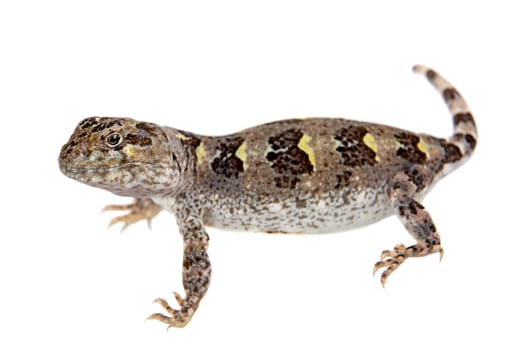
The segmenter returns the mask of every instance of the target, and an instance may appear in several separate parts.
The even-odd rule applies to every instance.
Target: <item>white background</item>
[[[205,348],[252,349],[307,348],[318,349],[372,349],[523,348],[524,305],[523,266],[523,146],[525,57],[523,49],[525,26],[518,2],[454,1],[370,1],[364,4],[347,1],[3,1],[0,6],[0,142],[2,198],[0,238],[0,349],[198,349]],[[79,120],[92,115],[126,116],[205,134],[222,134],[276,119],[306,116],[337,116],[384,123],[443,136],[451,134],[451,120],[440,97],[423,78],[412,75],[410,67],[417,62],[431,66],[456,85],[471,106],[479,126],[479,146],[470,162],[441,182],[424,201],[441,233],[446,255],[440,264],[437,256],[410,260],[391,276],[384,291],[370,272],[381,251],[400,243],[411,244],[411,238],[394,216],[367,228],[337,235],[287,236],[224,232],[210,229],[210,253],[214,270],[212,286],[188,327],[166,331],[164,325],[143,319],[161,308],[150,303],[155,297],[170,297],[170,290],[181,290],[181,243],[174,220],[165,212],[154,221],[151,232],[143,222],[120,234],[118,226],[105,230],[112,214],[99,214],[103,205],[130,201],[70,180],[60,173],[55,159]]]

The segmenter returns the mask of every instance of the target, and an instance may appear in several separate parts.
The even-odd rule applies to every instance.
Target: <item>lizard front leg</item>
[[[103,211],[121,211],[127,210],[130,212],[124,215],[115,217],[110,221],[109,226],[122,222],[123,224],[121,231],[124,231],[127,227],[140,221],[145,219],[148,223],[148,226],[151,226],[151,220],[163,209],[152,200],[148,198],[134,198],[133,203],[125,205],[109,205],[103,208]]]
[[[183,270],[182,269],[183,284],[185,295],[184,299],[180,294],[174,292],[175,299],[179,305],[178,309],[172,308],[165,299],[159,298],[154,301],[162,306],[168,315],[157,313],[151,315],[147,319],[154,319],[168,324],[168,327],[184,327],[191,319],[198,307],[208,288],[211,277],[211,264],[207,252],[209,238],[201,221],[195,217],[189,216],[184,219],[179,221],[179,228],[183,237],[184,243]]]
[[[385,268],[381,276],[381,282],[384,288],[387,279],[391,273],[395,270],[407,259],[411,257],[420,257],[435,253],[439,253],[442,258],[443,252],[441,245],[440,237],[429,213],[425,209],[423,205],[413,198],[415,194],[419,192],[427,186],[431,181],[428,171],[423,166],[417,165],[409,169],[394,176],[389,193],[391,203],[398,217],[408,231],[417,242],[413,245],[406,247],[402,244],[395,246],[393,250],[384,250],[381,255],[381,260],[374,265],[374,275],[380,268]]]

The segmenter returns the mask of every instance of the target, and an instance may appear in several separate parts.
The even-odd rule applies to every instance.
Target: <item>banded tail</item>
[[[417,73],[424,74],[428,80],[442,96],[453,118],[454,132],[447,142],[457,147],[461,153],[461,159],[454,168],[458,166],[468,159],[476,147],[478,135],[474,118],[466,102],[454,86],[435,71],[427,67],[420,65],[415,65],[412,70]]]

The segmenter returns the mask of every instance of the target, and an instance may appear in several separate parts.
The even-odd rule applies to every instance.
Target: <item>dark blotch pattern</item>
[[[421,139],[416,135],[411,133],[405,132],[400,133],[394,134],[394,137],[400,142],[401,146],[396,150],[396,155],[407,160],[412,163],[416,163],[420,164],[426,161],[426,154],[419,149],[418,149],[417,145]]]
[[[427,176],[420,171],[417,167],[413,167],[405,171],[405,173],[407,176],[410,182],[414,184],[416,187],[416,192],[419,192],[425,188],[427,183],[429,182]]]
[[[142,122],[140,122],[136,124],[137,129],[142,130],[151,135],[156,134],[156,130],[154,126],[148,123]]]
[[[453,117],[454,126],[456,126],[461,123],[468,123],[475,124],[474,119],[471,113],[467,112],[467,113],[460,112],[456,114]]]
[[[147,146],[152,144],[152,141],[150,137],[144,136],[139,136],[136,134],[128,134],[125,139],[127,144],[137,145],[142,146]]]
[[[190,137],[192,138],[187,138],[184,140],[182,140],[182,143],[191,147],[193,147],[194,150],[196,148],[200,145],[201,141],[200,139],[195,137]]]
[[[403,201],[400,204],[398,208],[400,216],[405,218],[407,219],[411,216],[413,216],[417,215],[419,211],[421,211],[425,209],[423,205],[412,199],[407,199],[409,200]]]
[[[458,91],[454,88],[446,88],[443,92],[443,97],[446,103],[448,103],[451,101],[461,97],[461,96]]]
[[[238,136],[236,137],[229,137],[224,139],[219,145],[217,149],[219,155],[212,161],[211,165],[212,169],[216,174],[229,178],[238,178],[239,174],[244,171],[243,164],[242,160],[235,156],[236,151],[243,142],[243,138]]]
[[[201,144],[201,140],[193,134],[187,132],[181,131],[177,132],[185,137],[178,140],[183,144],[192,148],[192,152]]]
[[[375,164],[376,153],[364,143],[363,138],[367,133],[368,131],[365,127],[360,126],[350,127],[340,129],[334,136],[335,140],[339,141],[342,144],[335,149],[342,156],[341,163],[350,167],[354,168],[366,166],[371,166]]]
[[[435,71],[431,69],[430,69],[426,72],[426,76],[429,81],[433,81],[436,77],[437,75]]]
[[[270,163],[277,175],[275,177],[275,185],[280,188],[285,188],[294,189],[301,179],[301,175],[313,173],[313,166],[309,160],[308,154],[301,150],[298,146],[299,142],[303,135],[301,131],[294,129],[289,129],[278,135],[274,136],[268,138],[268,143],[272,151],[267,153],[266,158]]]
[[[112,121],[102,122],[98,123],[92,130],[92,132],[100,132],[115,125],[123,126],[122,125],[122,123],[120,121],[116,120],[110,120]]]
[[[96,119],[96,117],[91,117],[93,118],[88,118],[83,120],[80,124],[81,129],[85,129],[90,127],[98,123]]]
[[[461,159],[462,155],[460,149],[455,145],[451,143],[450,143],[443,139],[444,140],[440,140],[441,147],[442,147],[444,151],[443,160],[444,163],[450,163],[455,162]]]
[[[465,140],[472,150],[473,149],[476,147],[477,142],[475,137],[469,134],[465,135]]]
[[[128,134],[125,139],[128,145],[129,144],[143,146],[147,146],[152,145],[152,138],[158,134],[157,130],[151,125],[143,122],[136,123],[137,132],[132,134]]]
[[[336,182],[334,187],[337,189],[345,187],[349,185],[351,181],[353,175],[351,171],[344,171],[341,173],[336,175]]]

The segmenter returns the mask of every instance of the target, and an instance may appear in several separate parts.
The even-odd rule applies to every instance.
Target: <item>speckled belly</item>
[[[242,205],[231,199],[223,199],[215,206],[210,208],[204,218],[204,225],[229,230],[255,231],[273,233],[326,233],[344,231],[371,223],[385,218],[393,213],[388,197],[382,190],[368,189],[358,193],[354,191],[343,191],[331,194],[321,194],[315,197],[305,198],[297,198],[271,202],[259,197],[259,201],[243,202]]]

